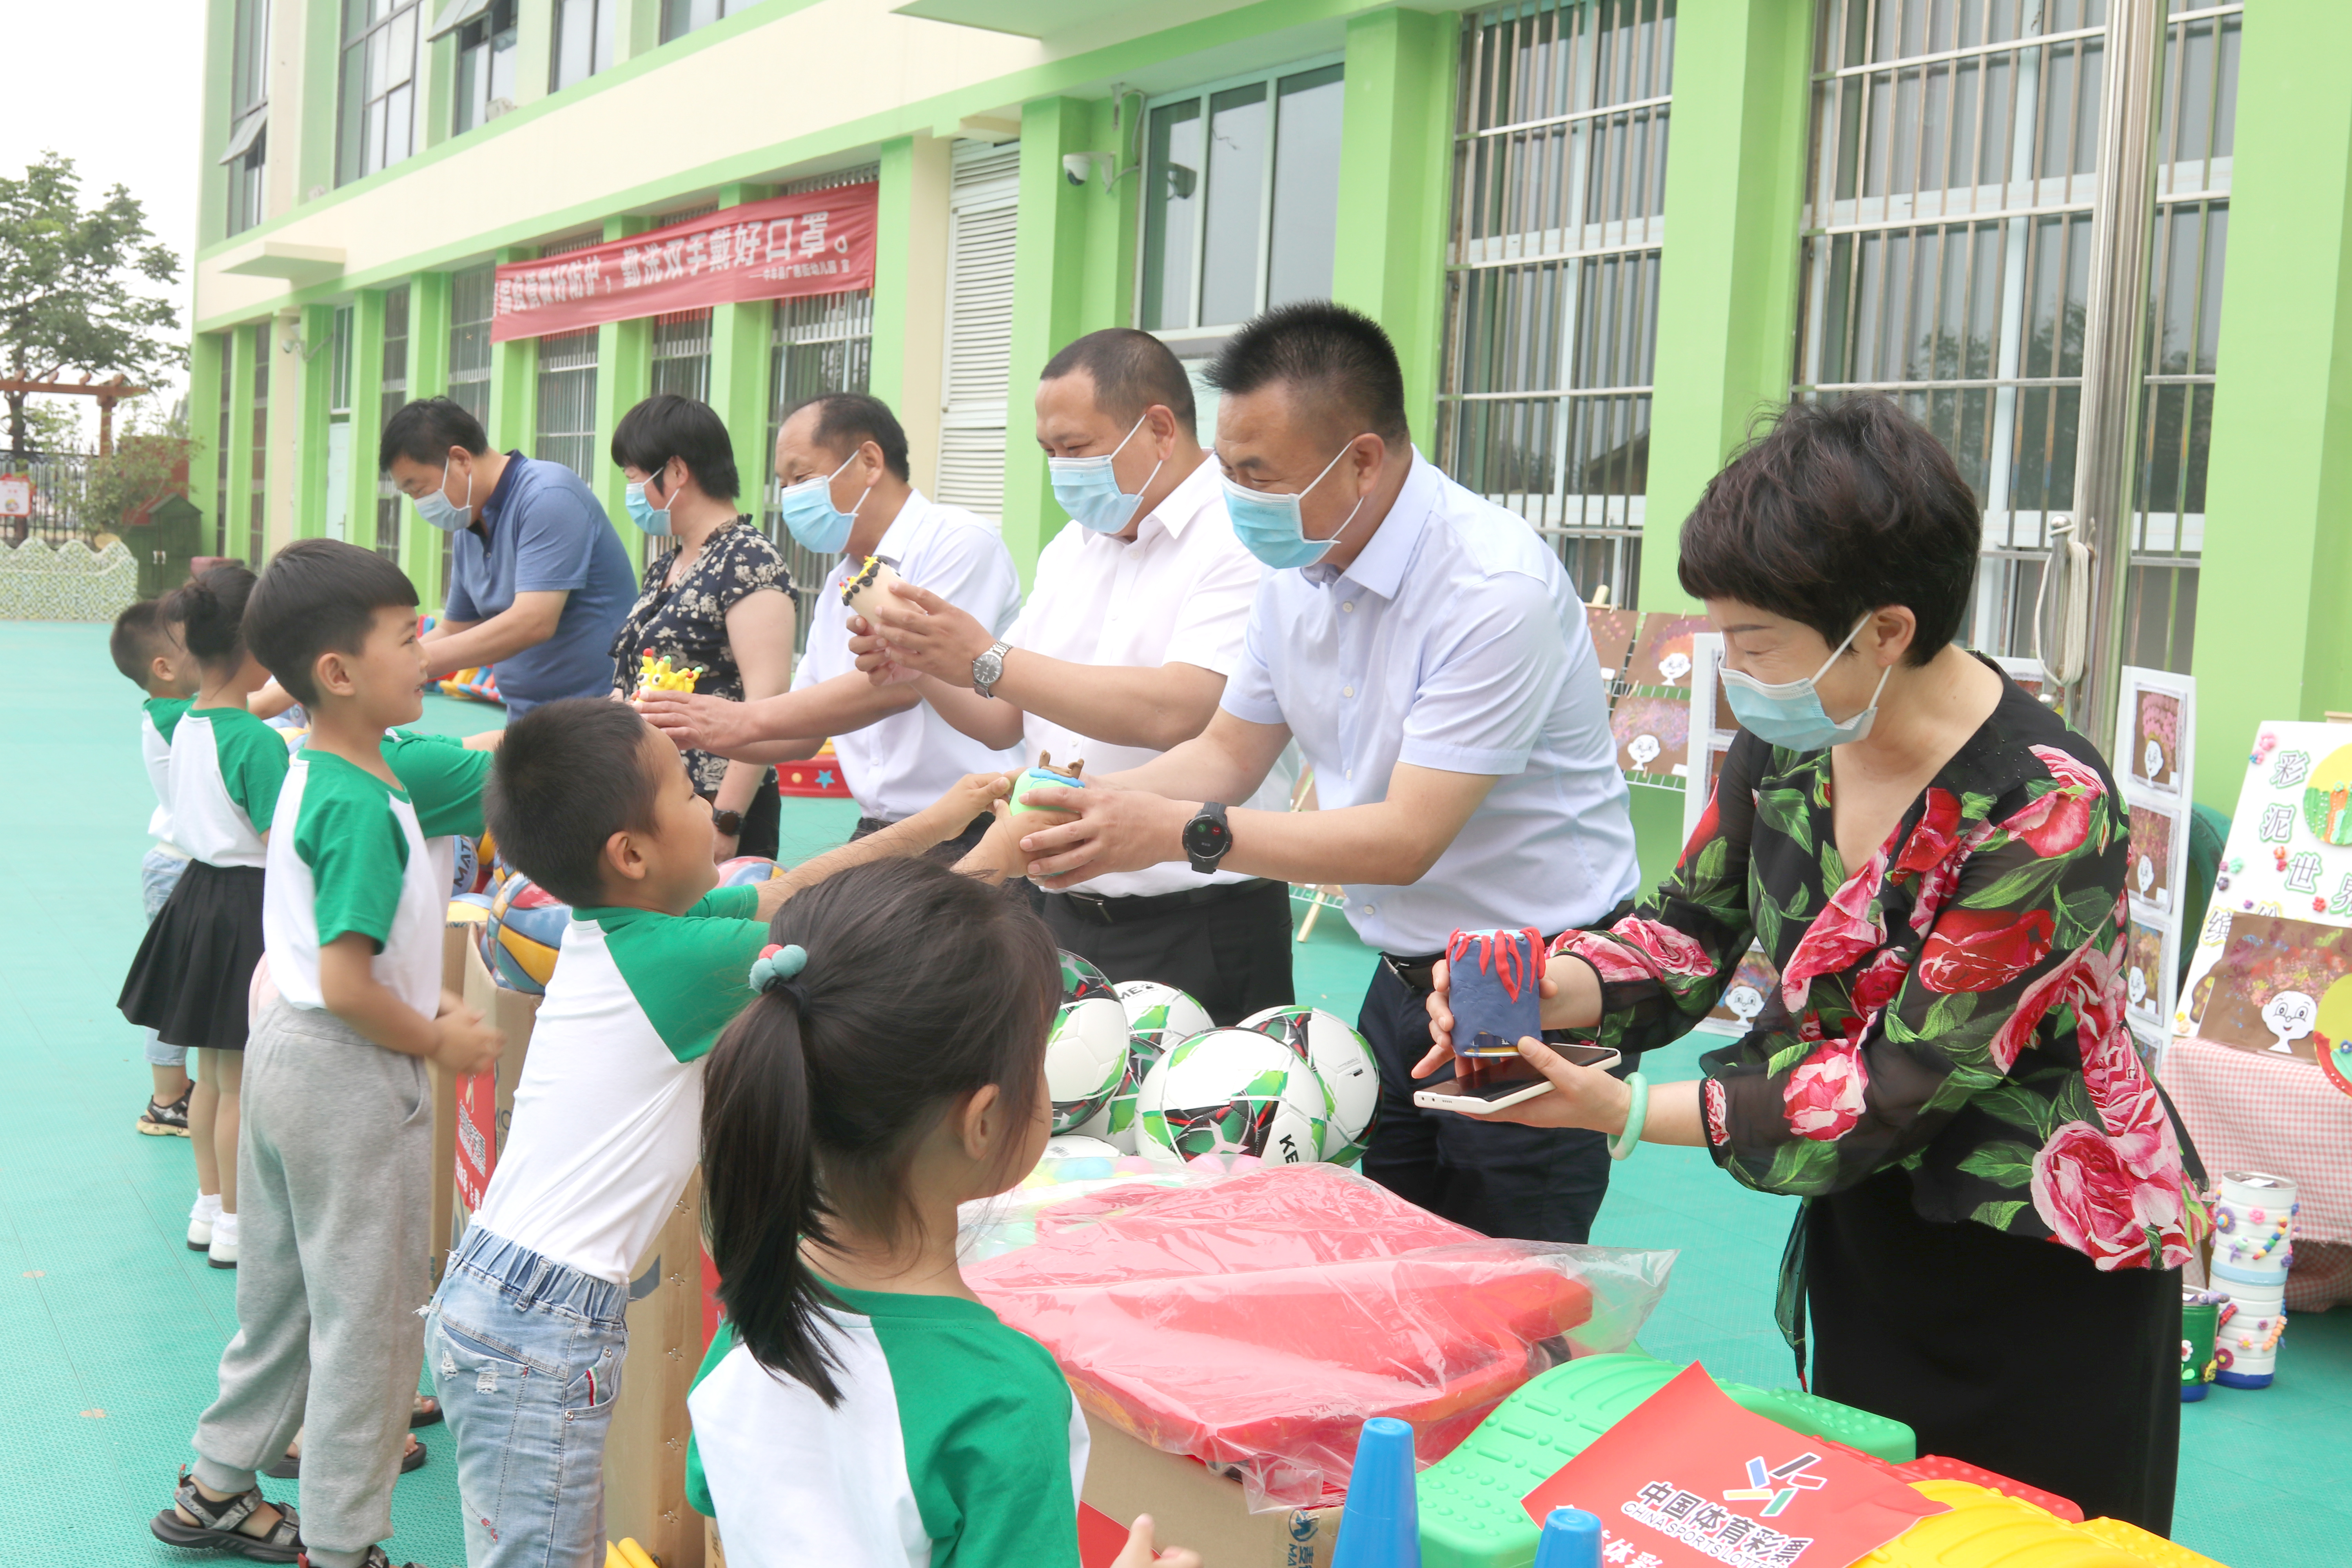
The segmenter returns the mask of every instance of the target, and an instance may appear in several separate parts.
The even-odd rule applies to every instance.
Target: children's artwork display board
[[[2259,726],[2210,905],[2173,1018],[2173,1032],[2253,1052],[2317,1061],[2352,1033],[2352,725],[2278,721]],[[2143,761],[2167,763],[2159,733]]]
[[[2046,669],[2039,659],[2021,657],[1988,656],[2019,686],[2029,695],[2040,699],[2050,683]]]
[[[2128,819],[2127,906],[2125,965],[2126,1019],[2142,1051],[2152,1058],[2160,1051],[2177,1009],[2176,984],[2182,942],[2189,936],[2180,927],[2192,801],[2190,773],[2194,748],[2194,683],[2187,675],[2126,666],[2121,671],[2116,741],[2109,755]]]
[[[1636,614],[1631,610],[1590,604],[1586,607],[1589,629],[1595,647],[1601,686],[1613,698],[1618,692],[1638,625]]]
[[[1632,782],[1683,788],[1690,774],[1692,738],[1692,680],[1696,638],[1708,635],[1706,617],[1653,613],[1642,616],[1610,719],[1620,768]],[[1588,616],[1625,612],[1600,612],[1588,605]]]

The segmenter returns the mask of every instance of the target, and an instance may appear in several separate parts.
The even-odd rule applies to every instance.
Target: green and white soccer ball
[[[1180,989],[1156,982],[1134,981],[1117,984],[1116,992],[1128,1017],[1130,1033],[1151,1036],[1160,1050],[1216,1026],[1213,1018],[1199,1002]]]
[[[1126,1069],[1119,1085],[1104,1108],[1073,1131],[1111,1143],[1120,1154],[1138,1153],[1136,1121],[1138,1095],[1144,1078],[1164,1053],[1163,1037],[1130,1032]]]
[[[1066,1004],[1097,996],[1115,998],[1114,987],[1097,967],[1079,955],[1063,950],[1059,954],[1063,985],[1063,1000]]]
[[[1268,1008],[1244,1020],[1240,1027],[1259,1031],[1279,1040],[1314,1067],[1332,1098],[1333,1108],[1322,1152],[1324,1161],[1345,1163],[1359,1159],[1368,1145],[1379,1102],[1380,1080],[1376,1062],[1364,1038],[1342,1019],[1324,1010],[1300,1006]]]
[[[1124,1013],[1114,996],[1099,995],[1064,1004],[1057,1012],[1046,1045],[1045,1068],[1053,1106],[1055,1133],[1074,1132],[1106,1106],[1119,1086],[1128,1066],[1128,1033]]]
[[[1144,1077],[1137,1100],[1137,1151],[1156,1163],[1178,1165],[1205,1153],[1250,1154],[1275,1163],[1307,1163],[1320,1160],[1331,1112],[1331,1096],[1312,1066],[1272,1037],[1254,1030],[1220,1027],[1184,1040],[1169,1050]]]

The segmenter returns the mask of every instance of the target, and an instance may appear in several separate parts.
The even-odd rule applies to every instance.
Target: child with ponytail
[[[689,1500],[717,1519],[730,1568],[823,1563],[846,1568],[1075,1568],[1087,1431],[1066,1381],[1045,1348],[1000,1322],[963,1281],[956,1258],[957,1205],[1007,1191],[1034,1166],[1051,1129],[1044,1047],[1061,990],[1058,954],[1045,926],[1021,900],[923,859],[860,865],[802,892],[777,912],[749,982],[757,994],[721,1035],[706,1068],[702,1129],[706,1227],[726,1317],[690,1394]],[[1137,1520],[1118,1568],[1152,1563],[1152,1523]],[[1170,1548],[1157,1561],[1172,1568],[1199,1568],[1195,1553]]]
[[[237,1259],[236,1156],[250,980],[264,950],[263,892],[267,837],[289,759],[285,738],[247,710],[247,699],[270,677],[246,647],[242,620],[257,577],[240,563],[225,562],[172,594],[163,607],[199,671],[199,691],[173,731],[168,766],[172,833],[189,863],[145,934],[118,1002],[130,1023],[153,1030],[163,1046],[194,1047],[197,1065],[187,1118],[200,1188],[186,1237],[189,1248],[206,1252],[213,1268],[235,1268]]]

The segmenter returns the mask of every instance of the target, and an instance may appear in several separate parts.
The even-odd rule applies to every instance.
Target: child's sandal
[[[305,1557],[297,1512],[290,1505],[270,1504],[257,1486],[234,1498],[215,1502],[204,1497],[192,1477],[183,1470],[174,1503],[198,1522],[190,1525],[174,1510],[166,1510],[151,1521],[151,1532],[161,1542],[178,1547],[231,1552],[260,1563],[296,1563]],[[262,1506],[275,1506],[281,1516],[265,1535],[245,1533],[238,1528]]]
[[[363,1561],[362,1568],[393,1568],[388,1558],[380,1544],[370,1547],[368,1555]],[[309,1556],[306,1552],[300,1558],[300,1568],[310,1568]],[[400,1565],[400,1568],[422,1568],[421,1564],[412,1562]]]

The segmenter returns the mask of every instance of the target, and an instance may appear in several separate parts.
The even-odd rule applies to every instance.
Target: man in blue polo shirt
[[[438,397],[409,403],[387,422],[380,443],[379,464],[427,521],[455,536],[445,615],[425,640],[430,672],[436,679],[467,668],[491,667],[511,718],[541,703],[564,698],[605,696],[613,688],[613,642],[636,595],[635,576],[608,517],[581,477],[559,463],[492,451],[480,424],[461,405]]]

